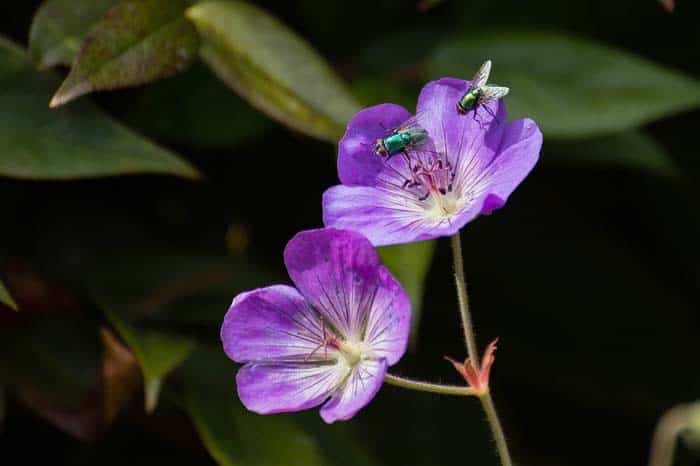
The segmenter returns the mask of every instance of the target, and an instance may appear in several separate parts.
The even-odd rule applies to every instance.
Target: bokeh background
[[[261,2],[149,0],[49,0],[38,13],[39,1],[3,1],[0,10],[0,302],[0,451],[2,464],[107,465],[289,465],[310,466],[489,465],[497,462],[478,402],[385,388],[354,420],[326,427],[315,412],[262,418],[244,411],[234,392],[235,365],[220,354],[218,328],[230,301],[240,290],[288,280],[280,257],[285,244],[296,231],[321,226],[320,194],[336,182],[335,143],[352,113],[359,107],[389,101],[414,109],[418,91],[426,81],[446,75],[468,79],[487,57],[494,61],[492,81],[512,87],[506,102],[511,117],[532,116],[546,137],[539,165],[502,210],[469,224],[462,234],[478,338],[483,347],[497,335],[501,341],[492,387],[518,464],[526,466],[646,465],[654,426],[665,411],[700,396],[700,214],[698,208],[700,93],[700,3],[687,0],[670,13],[654,0],[423,1],[373,0]],[[464,357],[446,240],[383,250],[382,255],[411,293],[415,314],[411,350],[394,370],[399,374],[459,384],[459,378],[442,356]],[[690,435],[680,441],[675,464],[700,464]],[[57,110],[47,106],[70,70]]]

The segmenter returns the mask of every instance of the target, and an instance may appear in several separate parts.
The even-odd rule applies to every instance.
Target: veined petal
[[[350,373],[350,367],[340,361],[335,364],[316,362],[274,362],[248,363],[239,370],[236,379],[238,394],[240,399],[247,409],[260,414],[270,414],[299,411],[317,406],[338,390]]]
[[[372,356],[376,358],[385,358],[390,366],[397,363],[405,352],[407,344],[410,328],[411,305],[408,296],[402,287],[386,268],[382,267],[379,273],[379,287],[370,311],[365,333],[364,340]]]
[[[221,337],[225,352],[232,359],[238,362],[244,362],[274,359],[299,360],[316,359],[332,359],[337,356],[334,349],[323,347],[324,335],[320,317],[309,306],[297,290],[289,286],[276,285],[239,294],[234,300],[225,317],[221,332]]]
[[[454,189],[458,192],[468,189],[473,181],[494,158],[498,152],[506,125],[506,115],[505,106],[501,100],[489,102],[478,107],[476,112],[471,111],[466,114],[459,114],[456,109],[457,102],[467,90],[470,82],[452,78],[443,78],[424,85],[418,100],[417,113],[421,125],[430,133],[437,152],[444,153],[455,171]]]
[[[320,411],[321,416],[325,422],[330,423],[340,420],[347,420],[351,418],[372,400],[381,387],[387,368],[387,361],[383,359],[376,360],[370,359],[361,362],[353,368],[352,372],[343,386],[328,402],[324,404]]]
[[[504,205],[508,197],[530,172],[538,160],[542,144],[542,134],[535,122],[530,119],[515,120],[507,125],[501,144],[498,155],[489,165],[484,168],[474,189],[487,193],[487,200],[482,207],[482,213],[488,213]]]
[[[390,130],[398,126],[412,116],[406,109],[398,105],[388,103],[378,105],[361,110],[350,120],[345,134],[339,143],[338,154],[338,172],[341,183],[351,185],[374,185],[376,178],[383,169],[385,161],[373,152],[377,139],[385,137]]]
[[[288,243],[284,253],[284,260],[290,276],[299,290],[310,304],[320,313],[322,318],[344,339],[359,341],[367,318],[367,312],[377,292],[380,263],[378,255],[368,240],[358,233],[333,229],[318,229],[299,233]]]
[[[349,186],[339,185],[330,188],[323,194],[323,216],[324,224],[329,227],[358,231],[368,238],[374,246],[380,246],[418,241],[454,234],[459,229],[453,222],[440,218],[431,219],[425,208],[417,202],[417,196],[404,193],[400,189],[384,189],[360,186]]]

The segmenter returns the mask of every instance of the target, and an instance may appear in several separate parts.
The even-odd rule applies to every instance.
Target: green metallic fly
[[[472,110],[476,113],[478,107],[489,102],[506,96],[510,92],[508,87],[488,85],[487,83],[491,69],[491,61],[487,60],[479,69],[472,80],[469,88],[465,94],[460,98],[456,105],[457,113],[465,114]]]
[[[400,153],[407,157],[407,152],[413,150],[418,150],[428,141],[429,137],[428,132],[424,129],[417,125],[415,117],[409,119],[396,128],[390,130],[387,136],[377,139],[374,148],[375,154],[388,160],[393,156]]]

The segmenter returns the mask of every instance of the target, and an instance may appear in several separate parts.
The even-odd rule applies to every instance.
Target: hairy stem
[[[460,235],[458,231],[451,239],[455,273],[455,280],[462,323],[468,355],[474,367],[478,372],[480,361],[470,312],[464,268]],[[503,429],[489,390],[479,396],[483,408],[486,414],[488,423],[491,430],[502,466],[512,466],[512,461]]]
[[[462,323],[465,341],[469,357],[474,367],[479,370],[480,361],[471,316],[464,271],[460,234],[458,233],[451,237],[451,242],[453,254],[455,280]]]
[[[437,384],[405,378],[387,373],[384,380],[391,385],[413,390],[447,395],[466,396],[475,396],[475,393],[473,389],[469,387]]]

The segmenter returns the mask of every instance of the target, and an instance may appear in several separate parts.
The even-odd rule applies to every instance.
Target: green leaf
[[[150,136],[173,143],[210,149],[227,149],[262,136],[273,124],[268,118],[253,109],[244,101],[230,90],[203,66],[195,65],[185,73],[149,86],[128,106],[127,113],[124,117],[130,125]]]
[[[417,341],[422,309],[422,305],[424,290],[424,283],[433,258],[436,242],[432,240],[414,243],[384,247],[378,250],[382,261],[401,284],[408,294],[412,305],[411,338],[411,343],[414,347]]]
[[[526,31],[483,34],[444,43],[435,52],[429,64],[430,73],[433,78],[441,76],[457,76],[470,79],[484,59],[493,59],[492,81],[510,87],[512,91],[506,99],[510,117],[530,116],[536,120],[548,138],[574,138],[603,134],[635,128],[657,119],[695,108],[700,104],[700,86],[697,81],[627,52],[581,38],[560,33]]]
[[[0,303],[5,305],[16,311],[18,307],[16,303],[5,286],[1,280],[0,282]]]
[[[80,96],[96,90],[105,90],[138,85],[179,73],[196,59],[198,46],[198,37],[193,25],[186,20],[183,14],[186,4],[184,0],[124,0],[99,21],[87,36],[68,76],[51,101],[50,106],[55,107],[62,105]]]
[[[622,133],[595,139],[565,143],[556,143],[545,149],[545,160],[564,165],[585,166],[604,166],[627,167],[662,176],[680,176],[680,171],[663,146],[646,134],[640,131],[628,131]]]
[[[113,121],[90,102],[82,102],[70,108],[53,111],[48,109],[46,103],[57,82],[53,75],[37,73],[21,50],[9,42],[0,38],[0,138],[3,154],[0,158],[0,176],[35,179],[68,179],[140,173],[161,173],[193,178],[198,176],[197,170],[175,155],[152,144]]]
[[[183,362],[194,348],[194,344],[192,340],[181,336],[150,329],[139,329],[128,324],[117,314],[111,311],[104,311],[118,332],[134,353],[141,367],[144,379],[145,405],[147,412],[152,412],[157,404],[163,379],[174,369]]]
[[[107,12],[110,8],[117,4],[119,0],[95,0],[87,1],[79,0],[47,0],[41,6],[34,17],[30,31],[29,42],[29,52],[32,59],[42,70],[57,65],[70,65],[73,61],[79,50],[84,37],[90,30]]]
[[[343,134],[346,123],[359,107],[335,73],[313,48],[286,26],[263,10],[246,2],[220,0],[200,3],[188,9],[187,15],[196,25],[202,37],[201,56],[220,78],[255,107],[287,126],[301,132],[321,139],[335,142]]]
[[[223,356],[222,352],[206,350],[197,350],[188,361],[185,382],[185,405],[206,448],[220,466],[310,466],[326,464],[322,461],[319,446],[316,441],[294,423],[289,417],[275,416],[260,416],[247,411],[234,394],[234,364]]]

